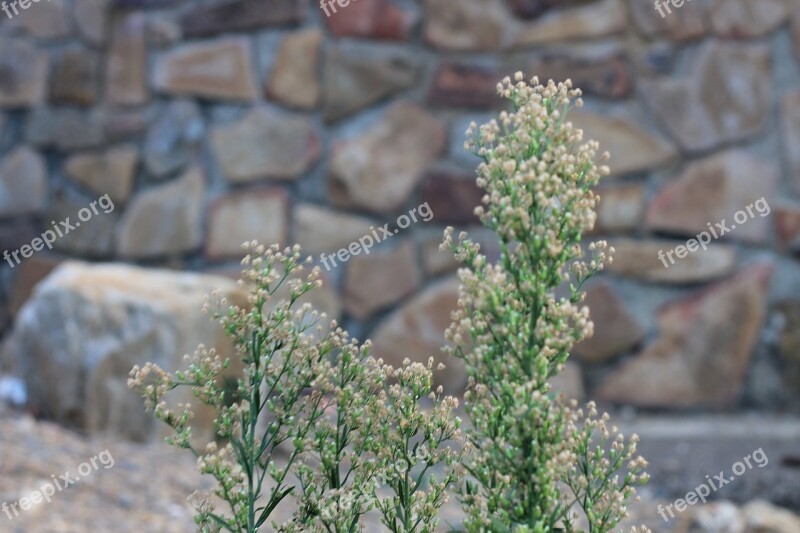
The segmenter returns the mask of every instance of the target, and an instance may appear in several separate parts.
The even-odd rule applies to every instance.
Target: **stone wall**
[[[0,323],[6,331],[34,284],[66,257],[221,273],[234,272],[242,240],[300,244],[313,255],[332,254],[387,223],[392,238],[330,270],[319,304],[358,335],[374,338],[377,351],[392,359],[436,353],[455,298],[454,263],[437,250],[443,226],[474,227],[473,208],[482,196],[472,182],[475,160],[462,151],[463,132],[470,121],[484,121],[501,108],[493,89],[499,78],[519,70],[545,78],[571,78],[586,94],[586,106],[572,118],[612,153],[612,176],[602,185],[597,236],[610,239],[618,252],[611,269],[588,288],[596,338],[578,347],[564,385],[609,402],[649,408],[686,409],[797,409],[800,397],[800,115],[800,3],[795,0],[694,0],[662,18],[648,0],[353,0],[328,18],[318,5],[300,0],[54,0],[32,4],[11,19],[0,15],[0,249],[15,251],[66,218],[107,194],[115,209],[98,213],[54,242],[54,252],[40,251],[13,267],[3,260]],[[666,268],[657,255],[679,245],[763,197],[770,210],[754,213],[742,226]],[[400,231],[398,217],[427,202],[434,216]],[[451,390],[463,386],[463,372],[453,363],[444,382]],[[490,250],[492,239],[478,232]]]

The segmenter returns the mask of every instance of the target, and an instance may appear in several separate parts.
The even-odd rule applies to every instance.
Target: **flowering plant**
[[[188,370],[171,374],[151,363],[132,369],[129,386],[140,389],[149,408],[174,431],[167,442],[195,453],[200,471],[213,477],[217,483],[214,495],[228,506],[227,513],[218,512],[212,498],[196,498],[196,521],[201,531],[258,532],[266,523],[274,530],[290,532],[320,531],[341,533],[358,531],[367,512],[376,508],[382,522],[391,532],[434,532],[447,487],[456,480],[461,438],[460,420],[452,414],[458,402],[433,387],[433,366],[406,361],[396,369],[369,355],[370,341],[361,345],[333,322],[326,329],[323,316],[298,300],[321,285],[318,266],[303,278],[299,247],[280,251],[276,245],[268,248],[250,243],[243,280],[251,288],[248,308],[233,306],[217,316],[237,348],[244,369],[231,388],[223,379],[230,361],[201,346],[190,360]],[[188,386],[200,402],[214,409],[216,439],[202,448],[195,444],[190,423],[194,412],[188,404],[171,410],[164,398],[169,391]],[[276,508],[288,498],[294,500],[294,511],[288,520],[276,521]],[[278,291],[287,286],[288,297],[276,302]]]
[[[582,143],[582,133],[566,120],[571,103],[581,104],[579,91],[571,89],[571,82],[541,86],[536,78],[527,84],[519,72],[513,82],[507,77],[498,87],[499,93],[513,103],[513,111],[479,128],[472,123],[465,146],[483,160],[478,169],[478,185],[487,191],[475,214],[499,236],[501,254],[497,264],[491,264],[464,232],[454,244],[451,227],[446,230],[443,248],[451,248],[466,267],[459,270],[461,284],[457,310],[446,336],[453,343],[452,354],[464,360],[471,380],[464,403],[472,425],[467,436],[475,451],[466,460],[468,475],[461,489],[467,531],[524,532],[576,531],[580,513],[593,533],[609,531],[626,516],[626,504],[635,494],[635,485],[646,482],[645,460],[635,456],[637,436],[627,442],[590,403],[585,412],[551,391],[550,379],[561,370],[573,345],[593,333],[587,307],[580,307],[584,282],[610,261],[613,250],[603,241],[589,245],[591,256],[586,263],[581,246],[581,235],[594,227],[596,198],[591,189],[609,169],[595,164],[598,146],[594,141]],[[568,296],[556,296],[562,287]]]

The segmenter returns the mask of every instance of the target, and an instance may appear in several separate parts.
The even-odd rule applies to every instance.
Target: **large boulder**
[[[220,328],[201,312],[206,295],[217,289],[232,303],[245,304],[246,296],[236,283],[229,279],[213,276],[142,268],[119,264],[93,265],[71,261],[63,264],[37,286],[33,294],[19,311],[13,330],[5,346],[4,356],[12,358],[27,387],[30,407],[36,414],[91,433],[109,432],[135,440],[146,440],[155,434],[152,414],[145,413],[140,396],[126,387],[130,368],[151,361],[170,371],[183,367],[182,355],[193,352],[200,343],[225,355],[232,355],[232,347]],[[195,420],[198,437],[212,428],[210,412],[199,411]],[[174,399],[188,402],[189,392],[187,396]]]

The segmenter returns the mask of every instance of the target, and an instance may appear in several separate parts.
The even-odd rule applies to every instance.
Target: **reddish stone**
[[[337,37],[359,37],[389,40],[407,40],[411,29],[414,23],[414,15],[392,4],[386,0],[357,0],[350,3],[347,8],[338,11],[325,18],[325,22],[333,35]]]
[[[582,360],[593,363],[605,362],[619,355],[632,348],[644,339],[645,333],[642,327],[618,296],[611,285],[605,282],[601,282],[588,289],[583,304],[589,307],[591,319],[594,323],[594,335],[574,346],[574,353]]]
[[[510,7],[515,14],[524,19],[533,19],[538,17],[554,7],[566,7],[589,3],[595,0],[508,0]]]
[[[306,2],[298,0],[235,0],[224,2],[220,2],[200,7],[195,7],[182,18],[181,23],[183,34],[187,37],[206,37],[224,33],[248,31],[270,26],[296,24],[304,20]]]
[[[474,209],[481,204],[484,191],[478,187],[473,176],[459,176],[445,171],[436,171],[429,174],[422,187],[421,198],[423,202],[427,202],[437,223],[448,224],[471,224],[480,221],[474,214]]]
[[[774,210],[775,229],[779,244],[781,248],[793,251],[800,251],[800,205],[792,204],[783,204],[785,205],[776,206]]]
[[[23,262],[19,266],[14,272],[14,281],[10,297],[10,303],[9,305],[12,315],[16,315],[19,310],[32,294],[37,284],[53,271],[63,260],[53,255],[38,254],[31,257]]]
[[[663,308],[659,316],[660,336],[640,354],[612,372],[595,393],[602,400],[645,407],[670,408],[725,407],[731,405],[740,395],[764,318],[768,288],[773,268],[765,264],[759,264],[744,271],[732,279],[718,284],[706,291],[669,304]]]
[[[542,80],[560,80],[571,79],[574,86],[581,89],[584,94],[591,94],[607,98],[621,99],[630,96],[633,91],[633,81],[629,62],[624,54],[618,54],[601,59],[575,58],[551,56],[543,59],[532,68],[531,72]]]
[[[429,95],[429,101],[432,105],[473,108],[485,108],[499,104],[500,100],[497,94],[496,86],[501,76],[491,69],[464,64],[450,63],[443,63],[438,68]]]

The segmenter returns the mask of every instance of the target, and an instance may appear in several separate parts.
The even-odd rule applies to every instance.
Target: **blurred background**
[[[0,386],[0,502],[14,501],[107,448],[117,461],[15,518],[0,515],[0,531],[192,531],[191,511],[184,499],[201,483],[190,459],[160,447],[157,428],[126,383],[129,367],[150,360],[174,369],[198,343],[229,349],[223,336],[200,311],[205,295],[216,288],[235,300],[243,240],[300,245],[324,267],[326,284],[311,301],[392,362],[438,354],[456,297],[455,262],[437,248],[446,225],[470,231],[492,256],[497,247],[471,214],[483,195],[474,183],[475,158],[463,151],[464,132],[471,121],[485,122],[504,108],[494,91],[498,80],[519,70],[545,79],[570,80],[585,93],[585,106],[570,118],[611,154],[611,176],[603,181],[595,239],[606,239],[617,249],[614,263],[587,288],[596,336],[578,346],[558,386],[576,398],[595,400],[614,413],[624,430],[639,432],[653,478],[635,515],[657,531],[800,531],[800,520],[770,505],[800,511],[800,25],[798,0],[696,0],[671,4],[638,0],[357,0],[319,4],[302,0],[47,0],[0,11],[0,253]],[[710,497],[734,502],[694,507],[665,522],[656,510],[760,448],[770,464],[750,469]],[[383,226],[391,236],[347,260],[336,253]],[[731,230],[696,251],[674,250],[719,222]],[[463,392],[465,372],[454,362],[440,379],[451,393]],[[338,257],[329,270],[319,254]]]

